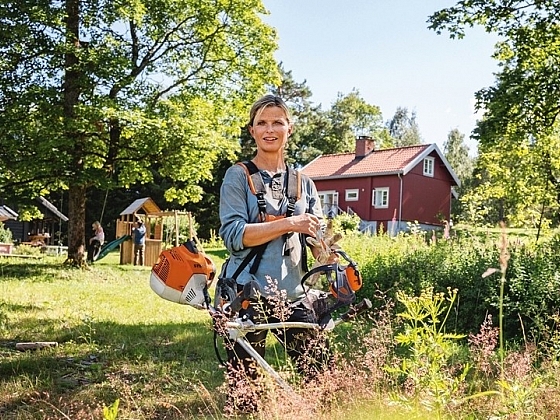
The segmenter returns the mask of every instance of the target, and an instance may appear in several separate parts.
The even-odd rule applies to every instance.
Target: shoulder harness
[[[251,161],[245,161],[236,163],[245,169],[247,176],[249,187],[252,192],[257,198],[259,210],[259,218],[261,222],[269,221],[292,216],[294,212],[296,202],[301,198],[301,176],[300,172],[288,166],[287,167],[287,174],[288,178],[287,193],[288,204],[286,214],[281,216],[268,215],[266,212],[266,203],[264,199],[266,191],[260,172],[256,165]]]
[[[256,196],[259,210],[259,221],[262,222],[270,221],[292,216],[295,210],[296,202],[301,198],[301,175],[299,171],[287,166],[287,187],[285,190],[288,202],[286,214],[277,216],[267,214],[265,197],[266,189],[259,170],[257,166],[251,161],[246,161],[236,163],[245,170],[250,190]],[[265,243],[253,249],[242,264],[243,268],[254,258],[255,260],[251,266],[250,273],[255,274],[258,268],[260,261],[268,243]],[[290,254],[290,250],[287,246],[287,240],[293,233],[283,234],[284,242],[284,250],[283,255],[286,256]],[[303,257],[304,259],[304,264],[306,264],[306,256],[304,251]],[[239,275],[240,271],[235,273]]]

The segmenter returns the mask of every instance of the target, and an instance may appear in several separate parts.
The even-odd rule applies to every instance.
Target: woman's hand
[[[288,232],[293,232],[302,233],[313,237],[317,237],[317,232],[321,230],[321,223],[320,219],[316,215],[306,213],[295,216],[289,218],[293,223],[293,229]]]
[[[250,223],[246,225],[243,237],[243,246],[248,247],[257,246],[275,239],[285,234],[292,232],[305,234],[313,237],[317,237],[317,232],[321,230],[321,221],[317,216],[306,213],[285,218],[278,219],[273,221],[257,223]]]

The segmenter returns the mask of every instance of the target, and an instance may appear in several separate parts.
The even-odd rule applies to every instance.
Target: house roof
[[[406,175],[410,171],[434,150],[446,166],[456,185],[460,185],[460,182],[450,165],[439,149],[436,144],[422,144],[411,146],[379,150],[375,150],[360,158],[356,158],[354,153],[330,154],[320,156],[302,168],[302,172],[314,180],[345,178],[365,177],[398,174]]]
[[[39,195],[38,199],[40,203],[54,214],[60,219],[65,222],[69,220],[67,216],[66,216],[62,213],[51,203],[43,197]]]
[[[144,197],[146,198],[137,199],[132,203],[124,210],[120,214],[121,216],[134,214],[138,212],[138,210],[143,209],[146,214],[153,214],[161,212],[160,209],[150,197]]]
[[[17,213],[7,206],[5,205],[0,205],[0,222],[11,219],[17,219],[18,215],[18,213]]]

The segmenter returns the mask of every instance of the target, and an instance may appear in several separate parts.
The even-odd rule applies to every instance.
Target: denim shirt
[[[230,278],[252,249],[243,247],[243,234],[248,223],[259,223],[259,210],[256,197],[250,190],[245,170],[240,165],[234,165],[227,170],[221,187],[220,198],[220,217],[221,225],[219,233],[231,255],[223,275]],[[284,246],[285,238],[281,236],[269,242],[264,252],[256,273],[252,275],[249,271],[254,260],[245,267],[236,280],[240,286],[252,280],[257,281],[261,287],[261,293],[265,295],[272,295],[277,294],[271,290],[271,283],[277,282],[277,289],[286,293],[288,299],[292,301],[299,299],[305,294],[301,284],[301,279],[307,268],[302,266],[303,239],[298,234],[294,234],[289,237],[287,246],[290,250],[289,255],[284,255]],[[295,206],[294,215],[309,213],[316,215],[322,220],[323,216],[319,198],[313,181],[301,173],[301,196]],[[284,193],[280,199],[274,198],[271,184],[274,176],[276,185],[279,181],[286,191],[286,171],[271,176],[267,171],[260,171],[266,190],[265,198],[267,209],[267,214],[279,216],[286,213],[288,201]]]

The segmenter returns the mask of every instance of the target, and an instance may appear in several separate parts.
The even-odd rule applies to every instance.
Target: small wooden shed
[[[128,235],[132,236],[132,228],[135,226],[137,218],[142,219],[146,228],[145,254],[144,261],[144,266],[153,266],[156,262],[162,250],[163,222],[163,214],[160,209],[150,197],[147,197],[136,200],[120,213],[120,217],[116,222],[116,238]],[[120,253],[120,265],[129,264],[134,263],[134,248],[132,240],[127,240],[121,244]]]

